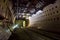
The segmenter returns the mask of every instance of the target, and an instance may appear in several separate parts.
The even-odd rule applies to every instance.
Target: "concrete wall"
[[[60,30],[60,0],[58,0],[53,4],[51,4],[47,6],[43,9],[43,12],[39,14],[37,18],[33,19],[32,18],[33,22],[29,23],[31,24],[31,23],[33,24],[29,26],[33,26],[39,28],[40,27],[42,29],[53,31],[59,32]],[[35,15],[35,17],[36,17],[36,16]],[[35,21],[36,20],[38,21]]]

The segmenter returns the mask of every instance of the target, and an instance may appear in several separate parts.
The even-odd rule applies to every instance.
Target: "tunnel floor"
[[[8,40],[60,40],[60,35],[58,34],[47,31],[46,31],[39,29],[30,28],[26,28],[24,29],[18,29],[14,31]]]

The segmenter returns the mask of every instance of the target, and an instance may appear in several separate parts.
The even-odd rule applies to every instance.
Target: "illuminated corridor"
[[[0,40],[60,40],[60,0],[0,0]]]

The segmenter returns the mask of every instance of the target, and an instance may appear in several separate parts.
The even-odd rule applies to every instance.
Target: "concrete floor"
[[[26,28],[24,29],[17,29],[19,30],[16,29],[12,34],[8,40],[60,40],[60,35],[58,34],[53,33],[51,32],[38,29],[32,28]]]

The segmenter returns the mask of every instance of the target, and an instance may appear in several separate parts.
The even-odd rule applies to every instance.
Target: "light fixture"
[[[18,28],[18,24],[17,24],[12,27],[13,29]]]

